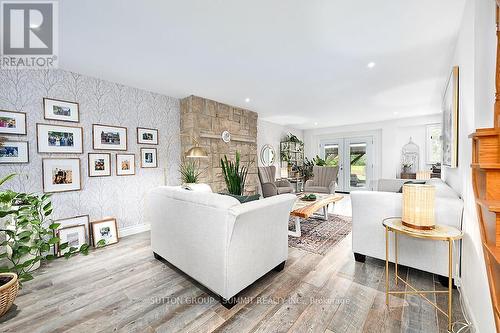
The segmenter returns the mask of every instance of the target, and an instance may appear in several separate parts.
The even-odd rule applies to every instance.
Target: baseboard
[[[469,301],[467,297],[467,292],[465,291],[461,282],[461,278],[455,278],[456,280],[456,284],[459,289],[459,292],[461,296],[462,302],[463,310],[470,321],[473,328],[477,330],[477,326],[476,324],[477,322],[472,311],[471,312],[471,307]]]
[[[119,232],[120,237],[125,237],[150,230],[150,224],[139,224],[141,225],[136,225],[123,228],[120,229]]]

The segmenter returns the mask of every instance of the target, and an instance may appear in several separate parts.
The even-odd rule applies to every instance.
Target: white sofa
[[[227,307],[234,305],[236,294],[273,269],[279,270],[283,269],[288,253],[288,225],[289,215],[296,198],[293,194],[285,194],[241,204],[236,198],[208,192],[191,191],[180,188],[163,186],[155,189],[149,193],[146,199],[146,222],[151,224],[151,246],[156,258],[165,260],[196,280],[222,298],[222,303]]]
[[[396,193],[408,179],[380,179],[377,185],[376,191],[351,192],[352,208],[352,248],[357,261],[364,261],[365,256],[372,257],[385,260],[385,229],[382,224],[383,219],[389,217],[400,217],[402,208],[402,193]],[[447,242],[442,242],[423,240],[399,236],[399,255],[398,260],[400,264],[436,274],[444,277],[448,277],[448,247]],[[435,209],[436,223],[453,226],[461,229],[463,202],[456,192],[440,179],[431,179],[426,182],[436,187],[436,204]],[[458,275],[457,264],[460,260],[457,242],[454,246],[454,276]],[[390,261],[394,262],[394,236],[390,233]]]

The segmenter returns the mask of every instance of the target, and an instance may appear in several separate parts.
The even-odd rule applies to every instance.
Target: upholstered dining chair
[[[338,176],[338,167],[318,166],[313,166],[313,179],[307,180],[304,187],[305,192],[326,193],[332,194],[335,193],[337,176]]]
[[[276,174],[276,168],[273,164],[273,166],[258,167],[258,172],[263,198],[274,196],[279,194],[288,193],[293,193],[294,189],[290,182],[286,179],[282,180],[275,180]]]

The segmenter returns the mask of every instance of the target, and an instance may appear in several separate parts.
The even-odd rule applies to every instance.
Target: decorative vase
[[[0,273],[0,280],[11,278],[8,282],[0,286],[0,317],[2,317],[10,308],[16,299],[19,287],[18,276],[14,273]]]

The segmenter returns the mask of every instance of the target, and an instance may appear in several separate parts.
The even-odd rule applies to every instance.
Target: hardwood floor
[[[355,262],[351,254],[350,235],[324,257],[290,247],[286,269],[279,273],[271,272],[241,293],[242,301],[230,310],[226,309],[203,288],[181,273],[154,259],[149,244],[149,232],[123,238],[119,244],[94,251],[87,257],[81,256],[70,260],[60,259],[45,265],[35,272],[35,280],[25,284],[14,306],[0,321],[0,332],[200,332],[431,332],[446,331],[446,319],[427,303],[416,296],[392,297],[390,310],[385,307],[384,262],[368,258],[364,264]],[[442,288],[431,274],[404,268],[402,273],[409,276],[414,283],[425,288]],[[457,292],[454,293],[455,319],[461,319]],[[183,301],[197,301],[195,305]],[[437,299],[443,305],[444,299]]]

